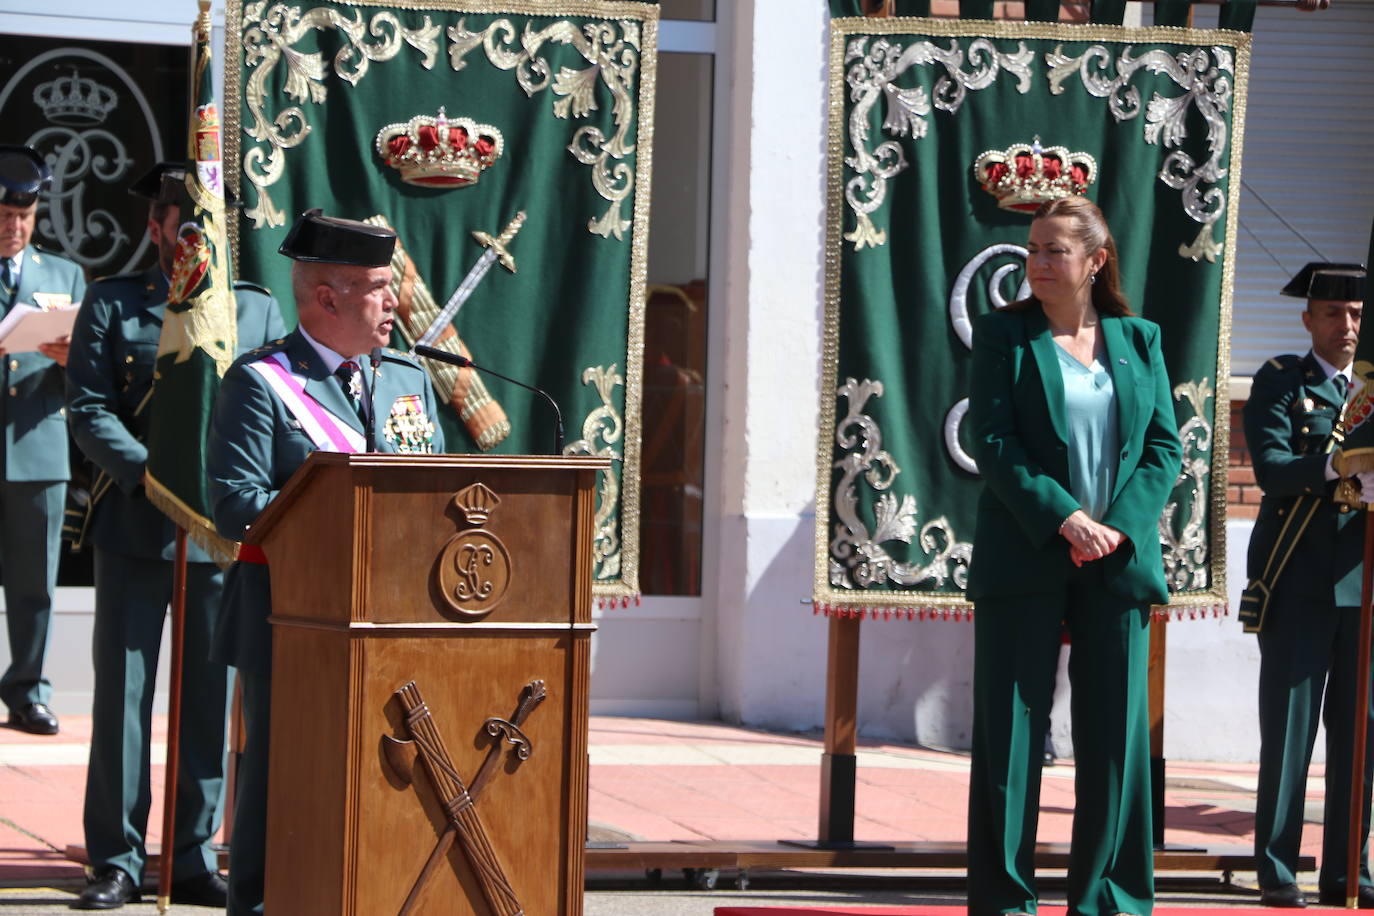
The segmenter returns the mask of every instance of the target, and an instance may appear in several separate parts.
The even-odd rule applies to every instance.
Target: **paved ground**
[[[718,724],[599,717],[592,719],[590,813],[594,834],[653,840],[765,840],[814,838],[818,808],[820,742],[816,736],[765,733]],[[40,739],[0,727],[0,915],[63,913],[84,880],[81,867],[63,857],[67,846],[81,843],[81,807],[90,720],[67,716],[60,736]],[[964,896],[959,874],[887,871],[864,874],[811,872],[752,873],[748,891],[735,889],[736,875],[723,873],[716,890],[691,888],[680,873],[666,873],[656,885],[639,872],[589,875],[587,916],[709,916],[716,906],[814,903],[818,905],[962,904]],[[860,750],[856,839],[963,841],[968,759],[962,754],[868,741]],[[1166,801],[1168,842],[1234,850],[1248,850],[1253,830],[1254,766],[1170,761]],[[1229,887],[1215,875],[1169,876],[1161,882],[1161,905],[1254,906],[1253,874],[1237,874]],[[1067,841],[1071,822],[1073,767],[1061,764],[1047,770],[1042,795],[1041,840]],[[1321,801],[1320,768],[1313,769],[1303,852],[1318,854]],[[1062,882],[1049,875],[1043,902],[1062,904]],[[125,908],[129,914],[154,913],[153,903]],[[157,733],[154,758],[161,758],[163,733]],[[160,824],[160,804],[155,802],[152,823]],[[173,911],[191,914],[206,911],[177,906]],[[161,783],[161,766],[154,769],[155,788]]]

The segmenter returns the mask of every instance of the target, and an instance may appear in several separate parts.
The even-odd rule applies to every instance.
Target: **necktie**
[[[366,423],[361,397],[361,380],[359,364],[351,360],[345,360],[335,371],[335,375],[338,379],[349,402],[360,420]]]
[[[1345,375],[1341,373],[1337,373],[1332,379],[1338,393],[1343,401],[1348,395],[1349,385],[1349,381]]]
[[[0,262],[0,293],[4,299],[4,304],[8,305],[16,292],[16,287],[11,258],[2,258]]]

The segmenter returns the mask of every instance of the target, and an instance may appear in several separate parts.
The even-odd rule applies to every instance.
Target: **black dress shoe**
[[[117,909],[128,903],[140,902],[139,889],[128,874],[117,866],[109,866],[97,873],[96,879],[85,888],[76,902],[71,905],[72,909],[93,910]]]
[[[1346,903],[1346,891],[1342,889],[1321,890],[1318,901],[1323,905],[1339,906],[1344,907]],[[1374,887],[1362,885],[1358,888],[1357,895],[1358,909],[1374,909]]]
[[[1262,906],[1281,908],[1303,908],[1308,905],[1304,894],[1296,884],[1287,884],[1276,888],[1268,889],[1262,889],[1260,901]]]
[[[223,876],[218,871],[211,871],[181,880],[174,880],[171,887],[171,902],[175,904],[223,908],[227,907],[227,884]]]
[[[46,704],[38,703],[31,703],[17,711],[11,711],[8,720],[9,724],[23,731],[39,735],[56,735],[59,729],[58,720]]]

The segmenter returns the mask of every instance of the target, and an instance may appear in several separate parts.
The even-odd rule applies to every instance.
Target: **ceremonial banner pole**
[[[223,191],[219,115],[211,80],[211,25],[209,0],[199,0],[199,13],[192,27],[190,109],[188,113],[187,170],[179,203],[180,222],[154,376],[144,485],[150,501],[177,525],[171,612],[171,661],[165,796],[157,910],[168,910],[173,873],[187,567],[187,539],[192,538],[214,560],[226,563],[236,555],[237,545],[218,536],[210,520],[205,455],[210,414],[220,378],[233,360],[237,340],[236,310],[230,277]],[[191,714],[225,716],[225,710],[195,709]]]
[[[173,875],[177,779],[179,763],[179,729],[181,718],[181,688],[182,680],[187,561],[187,539],[185,529],[177,526],[171,605],[171,615],[168,730],[165,771],[164,802],[157,908],[159,913],[166,913],[170,906],[170,893]]]
[[[1340,425],[1346,434],[1339,455],[1339,470],[1344,478],[1337,487],[1335,500],[1365,511],[1364,545],[1362,557],[1360,619],[1357,652],[1357,678],[1352,756],[1347,863],[1346,907],[1357,908],[1364,835],[1364,769],[1366,764],[1369,704],[1369,674],[1374,593],[1374,495],[1360,491],[1357,497],[1349,478],[1362,471],[1374,470],[1374,427],[1368,424],[1374,395],[1374,335],[1361,331],[1352,368],[1352,388],[1342,411]],[[1374,232],[1372,228],[1370,255],[1374,259]]]
[[[1357,656],[1357,679],[1351,777],[1346,896],[1346,908],[1356,908],[1358,903],[1361,852],[1363,847],[1363,827],[1364,783],[1363,774],[1366,758],[1367,722],[1369,703],[1369,675],[1371,628],[1371,609],[1374,604],[1374,504],[1366,503],[1359,633]]]

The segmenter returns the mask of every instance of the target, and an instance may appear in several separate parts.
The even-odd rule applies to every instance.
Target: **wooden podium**
[[[587,745],[593,526],[597,472],[609,462],[595,458],[313,454],[248,532],[267,554],[272,575],[273,675],[265,911],[276,914],[473,914],[479,916],[582,914],[588,774]]]

